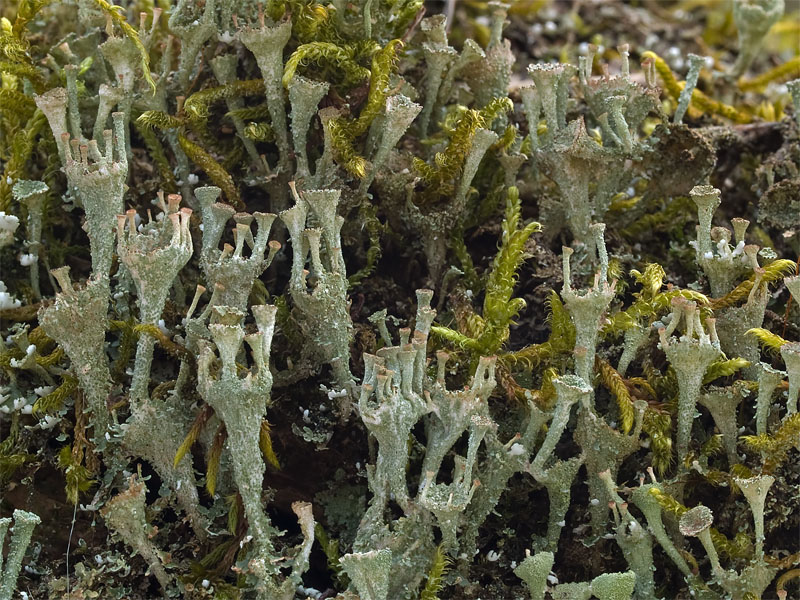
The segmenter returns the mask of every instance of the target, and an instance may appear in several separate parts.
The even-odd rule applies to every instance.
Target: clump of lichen
[[[104,0],[19,0],[0,7],[0,536],[11,541],[0,563],[0,597],[109,598],[419,600],[522,597],[537,599],[787,598],[798,592],[800,557],[789,534],[800,522],[798,463],[800,356],[797,191],[800,187],[800,75],[796,17],[782,0],[632,6],[626,3],[573,4],[549,1],[293,0],[113,4]]]

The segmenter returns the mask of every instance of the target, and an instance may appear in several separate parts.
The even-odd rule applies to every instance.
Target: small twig
[[[781,337],[785,338],[788,324],[788,319],[793,296],[789,291],[789,297],[783,318],[783,322],[782,331]],[[795,272],[796,276],[800,271],[800,255],[796,261]]]
[[[70,555],[71,540],[74,530],[76,519],[77,510],[78,502],[75,503],[74,508],[70,531],[68,541],[66,552],[66,573],[67,581],[66,585],[67,593],[67,598],[71,598],[70,589],[69,559]]]
[[[402,37],[401,40],[405,45],[413,35],[414,31],[421,21],[427,11],[423,5],[416,14],[412,22],[407,30]]]
[[[0,310],[0,321],[4,320],[17,321],[30,321],[36,318],[39,308],[46,306],[52,303],[52,299],[51,301],[41,301],[36,303],[14,308],[9,308]]]
[[[448,34],[451,31],[453,24],[455,10],[456,0],[447,0],[445,10],[446,26],[446,30]]]

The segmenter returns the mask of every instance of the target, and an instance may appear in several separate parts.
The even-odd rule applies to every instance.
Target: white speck
[[[51,415],[46,415],[40,420],[39,425],[42,430],[48,430],[53,428],[61,419],[58,417]]]
[[[590,504],[594,506],[598,505],[599,503],[599,499],[595,498],[593,498],[590,500]]]
[[[108,441],[112,440],[109,432],[106,432],[105,435],[105,439]]]
[[[302,596],[307,598],[311,598],[317,600],[322,596],[322,592],[312,587],[305,588],[301,585],[297,585],[296,591]]]
[[[210,586],[210,581],[206,579],[203,579],[201,583],[201,586],[205,589],[209,588]]]
[[[561,520],[563,521],[560,521],[556,524],[560,527],[564,527],[566,524],[565,520]]]
[[[330,390],[327,395],[329,400],[332,400],[338,398],[342,398],[347,396],[347,391],[344,387],[340,390]]]
[[[713,253],[710,251],[708,251],[704,253],[703,258],[707,260],[713,259]]]
[[[6,288],[2,281],[0,281],[0,309],[16,308],[21,306],[21,301],[15,298],[10,294],[6,292]]]
[[[253,538],[253,536],[252,535],[248,535],[240,541],[240,549],[243,548],[244,545],[250,542]]]
[[[0,231],[9,231],[13,233],[18,228],[19,224],[19,218],[13,215],[7,215],[4,211],[0,211]]]
[[[11,185],[13,182],[12,178],[9,176],[7,176],[6,181],[7,185]]]
[[[549,574],[547,577],[547,581],[552,585],[557,585],[559,582],[558,578],[553,574]]]
[[[201,232],[204,231],[204,225],[202,222],[199,226],[199,228]]]
[[[499,553],[493,550],[492,550],[487,553],[487,560],[491,562],[496,562],[499,558],[501,553]]]
[[[100,554],[96,554],[94,557],[94,559],[97,565],[102,565],[104,561],[103,558]]]
[[[680,49],[676,46],[672,46],[666,51],[667,56],[671,57],[673,58],[678,57],[682,54],[681,53]]]
[[[509,450],[509,456],[519,456],[525,454],[525,447],[518,443],[514,443]]]
[[[188,183],[191,185],[196,185],[199,181],[199,179],[197,175],[193,174],[189,174],[187,178]]]
[[[547,21],[544,25],[544,27],[545,31],[550,32],[554,32],[557,30],[557,26],[555,22],[551,21]]]
[[[55,386],[40,386],[34,388],[34,392],[37,396],[42,397],[54,391]]]
[[[19,258],[20,265],[24,267],[27,266],[31,266],[37,262],[37,257],[32,254],[22,254]]]
[[[163,319],[159,319],[157,325],[160,331],[166,335],[169,335],[169,331],[167,328]]]
[[[714,58],[711,56],[706,56],[704,60],[705,64],[706,69],[712,69],[714,66]]]
[[[303,412],[303,421],[306,423],[311,423],[311,420],[309,416],[309,410],[307,409],[306,408]]]

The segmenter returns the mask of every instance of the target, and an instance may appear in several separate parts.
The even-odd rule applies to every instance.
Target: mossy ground
[[[785,88],[773,83],[759,95],[740,95],[732,79],[704,77],[699,85],[710,97],[723,98],[755,116],[752,123],[736,125],[711,115],[689,114],[685,126],[667,134],[633,193],[640,198],[638,205],[609,212],[605,239],[623,274],[652,261],[664,266],[667,282],[683,288],[699,279],[689,241],[695,239],[696,211],[685,195],[703,177],[724,194],[714,223],[727,224],[733,216],[751,219],[755,241],[784,258],[797,258],[800,219],[793,211],[797,198],[783,188],[797,184],[800,140]],[[75,422],[68,417],[51,431],[20,427],[16,444],[32,457],[0,483],[1,513],[21,507],[42,517],[17,588],[33,599],[66,598],[67,548],[72,599],[151,598],[159,594],[155,581],[143,575],[147,566],[121,543],[109,546],[102,520],[92,510],[77,510],[67,502],[57,457]],[[736,37],[726,2],[558,2],[519,0],[505,32],[516,58],[511,95],[522,123],[518,87],[530,62],[574,61],[584,43],[601,45],[607,58],[617,57],[614,48],[622,43],[669,58],[676,73],[686,73],[679,61],[690,52],[712,56],[718,65],[732,64]],[[315,503],[317,519],[346,551],[360,514],[340,506],[325,507],[333,489],[367,493],[364,466],[375,459],[363,425],[355,418],[339,420],[319,385],[329,383],[330,373],[325,369],[309,379],[274,389],[269,415],[273,445],[282,467],[267,471],[266,485],[271,491],[268,511],[276,526],[289,532],[286,543],[297,541],[300,532],[289,506],[298,499]],[[515,475],[492,516],[482,526],[478,556],[454,565],[439,597],[454,600],[523,598],[526,594],[511,568],[546,526],[547,494],[527,476]],[[355,329],[350,353],[353,375],[362,375],[361,353],[376,350],[376,334],[368,317],[382,307],[405,323],[414,316],[414,290],[431,284],[422,247],[414,231],[379,211],[379,219],[389,225],[381,239],[382,256],[374,272],[350,292],[350,313]],[[551,290],[562,288],[560,246],[571,241],[566,233],[553,235],[545,229],[527,241],[528,258],[519,269],[515,295],[527,302],[512,326],[507,348],[514,350],[545,341],[550,331],[546,302]],[[589,501],[584,470],[577,476],[555,563],[560,581],[584,581],[602,572],[623,571],[628,567],[613,539],[586,546]],[[800,517],[800,457],[794,451],[778,471],[766,511],[766,547],[777,554],[796,552]],[[134,460],[129,467],[147,477],[156,545],[171,554],[168,563],[184,574],[212,548],[195,541],[189,528],[158,494],[159,480],[147,462]],[[70,264],[74,279],[86,278],[91,270],[87,238],[74,214],[64,211],[57,198],[46,214],[45,245],[51,266]],[[700,476],[687,471],[684,480],[694,503],[702,502],[714,510],[716,528],[731,534],[750,526],[750,516],[727,487],[716,487]],[[464,231],[464,242],[479,276],[487,271],[497,250],[503,216],[500,208],[489,219]],[[143,207],[164,184],[141,139],[134,139],[129,196],[130,206]],[[458,48],[467,37],[487,41],[486,2],[456,1],[451,43]],[[792,340],[800,339],[798,311],[784,287],[776,287],[768,306],[763,327]],[[524,165],[518,183],[522,200],[522,221],[539,220],[543,201],[559,199],[558,188],[543,177],[529,178]],[[787,12],[795,27],[769,40],[750,73],[762,73],[779,62],[787,45],[800,39],[797,6],[787,1]],[[666,598],[689,598],[683,579],[668,559],[656,552],[657,591]],[[26,287],[27,272],[17,261],[18,248],[2,250],[3,279],[27,305],[35,304]],[[458,303],[482,304],[483,296],[472,297],[455,282],[440,301],[439,323],[452,325]],[[337,583],[317,544],[305,585],[333,592]],[[522,409],[499,390],[489,403],[498,423],[511,434]],[[344,229],[345,263],[362,266],[366,244],[358,226]],[[624,462],[618,477],[619,485],[634,485],[647,466],[647,452],[637,452]],[[289,257],[280,256],[262,278],[268,291],[286,289]],[[162,348],[156,348],[153,378],[160,382],[176,378],[176,365]],[[198,573],[231,585],[230,556]],[[268,200],[256,187],[241,192],[248,211],[265,210]],[[15,322],[35,323],[34,311],[2,312],[4,336]],[[666,371],[666,360],[653,341],[645,350],[654,369]],[[38,28],[36,38],[54,40],[64,33],[54,22]],[[85,506],[108,485],[100,472],[97,482],[79,501]],[[167,327],[174,327],[183,315],[169,302],[163,315]],[[615,402],[605,388],[598,388],[597,404],[613,412]],[[33,158],[44,166],[53,147],[42,141]],[[629,288],[616,302],[627,307],[638,287],[625,275]],[[707,412],[695,427],[711,437],[715,426]],[[603,357],[618,359],[622,345],[610,343],[602,347]],[[325,443],[306,442],[298,432],[309,426]],[[577,453],[571,440],[556,450],[565,457]],[[428,2],[429,15],[447,9],[444,2]],[[412,134],[402,142],[412,152],[421,146]],[[0,420],[0,439],[8,437],[12,422]],[[771,165],[781,181],[769,182],[764,165]],[[586,110],[577,103],[569,106],[569,119]],[[187,591],[187,598],[207,598],[195,582],[196,592]],[[56,19],[66,8],[52,6],[47,14]],[[43,295],[50,298],[54,291],[43,277]],[[744,407],[741,422],[752,418],[752,406]],[[540,385],[536,372],[526,380],[532,388]],[[273,347],[287,343],[285,332],[279,333]],[[201,490],[201,503],[211,507],[211,498]],[[704,556],[698,545],[691,545],[696,558]],[[286,356],[276,356],[276,365],[284,367]],[[231,135],[230,126],[222,125],[221,135]],[[489,560],[488,552],[500,553],[499,560]],[[203,465],[204,457],[198,453],[194,465]],[[462,266],[449,254],[448,265]]]

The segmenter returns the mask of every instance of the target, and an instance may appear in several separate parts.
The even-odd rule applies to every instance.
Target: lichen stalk
[[[290,148],[283,88],[281,84],[283,73],[283,50],[289,40],[292,30],[291,20],[286,20],[276,25],[265,25],[262,13],[259,27],[246,28],[238,33],[240,40],[254,55],[264,80],[267,103],[280,155],[279,168],[284,169],[289,169],[290,163]]]
[[[709,330],[707,334],[700,322],[700,316],[695,303],[688,301],[681,297],[676,297],[673,301],[673,313],[670,330],[674,330],[683,319],[687,333],[676,340],[669,337],[665,328],[659,330],[661,346],[677,374],[679,387],[678,410],[678,422],[676,448],[680,462],[684,460],[688,452],[696,403],[706,370],[720,355],[719,343],[714,327],[714,321],[710,318],[705,321]]]

